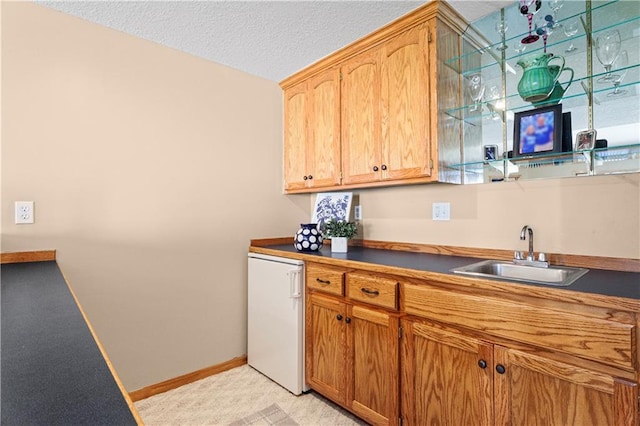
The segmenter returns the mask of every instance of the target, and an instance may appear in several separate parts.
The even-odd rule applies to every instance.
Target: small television
[[[558,104],[515,113],[513,147],[513,158],[527,158],[544,154],[567,152],[566,145],[563,150],[563,122],[562,105]]]

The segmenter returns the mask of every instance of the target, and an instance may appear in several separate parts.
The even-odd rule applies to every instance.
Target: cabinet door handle
[[[343,317],[341,314],[338,314],[336,317],[337,320],[340,321],[344,318]]]
[[[311,176],[310,174],[308,177],[309,180],[312,180],[313,178],[312,174]]]
[[[308,178],[305,174],[305,176],[303,176],[303,180],[306,180],[304,181],[308,180]]]
[[[485,369],[487,366],[487,362],[484,360],[482,359],[478,361],[478,365],[481,369]]]
[[[345,320],[345,321],[347,324],[351,323],[351,318],[349,317],[348,316]]]
[[[330,280],[325,280],[318,278],[316,278],[316,281],[321,284],[325,285],[329,285],[331,283]]]
[[[366,294],[374,296],[378,296],[379,295],[379,291],[377,290],[373,290],[366,288],[361,288],[361,291]]]
[[[374,166],[373,169],[374,172],[377,172],[379,170],[378,166]]]
[[[381,167],[381,169],[384,170],[382,171],[387,170],[387,166],[383,164]]]
[[[504,374],[506,371],[505,367],[503,365],[499,364],[496,367],[496,371],[500,374]]]

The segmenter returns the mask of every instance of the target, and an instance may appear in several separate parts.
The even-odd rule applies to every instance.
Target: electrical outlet
[[[16,201],[15,204],[15,224],[30,224],[34,223],[34,201]]]
[[[432,212],[432,220],[445,221],[450,221],[450,203],[446,202],[447,203],[433,203]]]
[[[362,220],[362,208],[360,205],[356,205],[354,209],[354,212],[355,220]]]

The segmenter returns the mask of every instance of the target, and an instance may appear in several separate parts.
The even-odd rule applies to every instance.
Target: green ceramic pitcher
[[[534,106],[538,107],[546,105],[554,105],[560,102],[564,94],[571,84],[574,77],[574,70],[569,67],[565,67],[561,72],[569,72],[570,76],[568,81],[565,87],[563,87],[558,78],[551,93],[545,100],[537,102],[532,102]],[[549,65],[548,68],[551,74],[555,76],[561,74],[559,65]]]
[[[555,56],[550,53],[537,53],[524,57],[516,63],[524,70],[523,75],[518,85],[518,92],[524,101],[529,102],[539,102],[548,98],[551,94],[560,75],[564,69],[565,63],[564,57],[560,56]],[[550,70],[549,63],[555,60],[560,61],[558,72],[554,74]]]

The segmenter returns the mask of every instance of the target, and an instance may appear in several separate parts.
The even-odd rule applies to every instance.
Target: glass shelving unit
[[[523,46],[520,41],[529,32],[527,18],[519,12],[518,2],[470,24],[462,39],[462,55],[447,60],[447,64],[458,71],[463,92],[458,94],[459,104],[442,112],[459,122],[463,136],[462,163],[450,166],[462,173],[462,183],[479,183],[518,179],[530,179],[640,172],[640,2],[620,0],[566,0],[556,15],[557,28],[553,28],[547,39],[546,52],[565,58],[565,67],[573,69],[573,78],[570,82],[570,71],[562,72],[558,81],[564,88],[570,83],[560,102],[563,112],[571,112],[572,133],[571,140],[575,141],[576,132],[596,128],[598,139],[607,139],[607,147],[585,151],[576,151],[559,154],[537,155],[533,158],[510,158],[509,153],[513,148],[514,113],[535,109],[534,105],[523,100],[518,93],[517,86],[523,72],[518,63],[524,56],[544,52],[543,39]],[[627,52],[629,60],[627,66],[613,66],[613,74],[625,74],[618,87],[625,94],[613,95],[614,87],[611,83],[604,84],[597,82],[606,72],[597,59],[593,42],[598,35],[616,29],[621,35],[621,49]],[[481,74],[486,92],[477,106],[466,89],[470,76]],[[498,160],[484,161],[484,149],[486,145],[498,145]],[[541,8],[534,17],[535,21],[553,14],[547,1],[543,0]],[[505,35],[496,32],[496,24],[502,21],[509,23]],[[576,33],[564,32],[572,23],[577,27]]]

